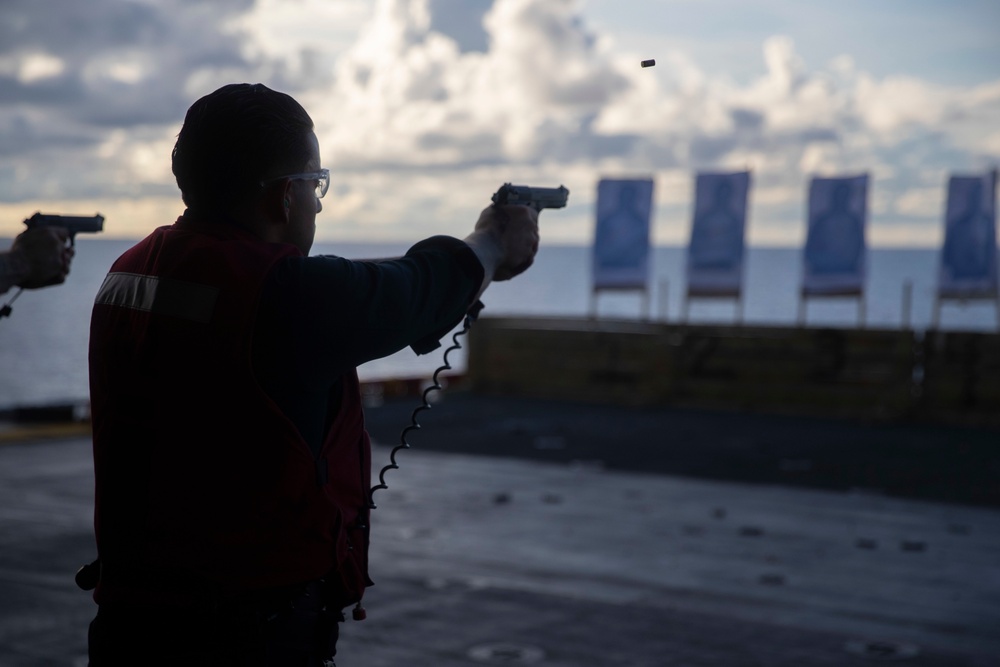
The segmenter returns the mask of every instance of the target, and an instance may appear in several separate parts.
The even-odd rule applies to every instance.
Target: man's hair
[[[261,84],[228,84],[197,100],[189,109],[172,152],[172,168],[184,202],[191,209],[212,212],[225,212],[239,201],[259,195],[263,179],[301,170],[309,158],[311,145],[307,138],[313,127],[313,121],[303,107],[289,95],[272,90]]]

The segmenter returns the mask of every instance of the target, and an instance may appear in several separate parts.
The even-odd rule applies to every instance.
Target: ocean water
[[[78,239],[76,255],[68,281],[60,286],[24,292],[13,302],[11,317],[0,319],[0,407],[86,400],[88,393],[87,353],[90,311],[97,291],[112,261],[134,242],[87,237]],[[590,312],[590,248],[581,246],[550,246],[541,248],[534,267],[514,281],[493,284],[482,299],[486,306],[482,316],[515,315],[538,316],[584,316]],[[875,249],[870,249],[866,302],[866,326],[873,328],[900,328],[906,326],[904,298],[908,284],[911,292],[908,327],[922,330],[931,326],[939,251],[930,249]],[[801,249],[750,247],[746,260],[743,322],[758,325],[789,325],[797,323]],[[675,321],[680,318],[684,283],[684,248],[657,247],[654,254],[650,284],[650,315],[653,319]],[[451,337],[437,350],[420,358],[407,349],[358,368],[362,379],[430,377]],[[941,329],[995,332],[998,323],[994,304],[974,303],[943,307]],[[857,300],[810,300],[807,309],[807,324],[848,328],[858,326]],[[317,243],[313,254],[335,254],[352,258],[397,256],[405,251],[407,244]],[[596,305],[599,318],[639,318],[645,316],[638,293],[602,293]],[[735,309],[732,301],[697,301],[690,303],[688,322],[727,323],[734,321]],[[465,350],[452,353],[448,358],[455,372],[465,371]],[[0,304],[8,302],[17,292],[13,289],[0,297]]]

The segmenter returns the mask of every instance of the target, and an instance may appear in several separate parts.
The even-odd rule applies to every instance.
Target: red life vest
[[[251,352],[258,299],[268,272],[281,259],[302,253],[292,245],[266,243],[228,224],[195,228],[181,218],[175,225],[158,229],[116,260],[97,297],[93,311],[90,336],[91,403],[96,484],[95,526],[102,571],[95,598],[98,603],[186,603],[189,591],[177,578],[190,580],[192,590],[203,584],[225,595],[265,590],[333,576],[342,607],[357,602],[370,582],[367,573],[370,443],[364,424],[357,374],[346,375],[318,458],[293,425],[258,385],[253,372]]]

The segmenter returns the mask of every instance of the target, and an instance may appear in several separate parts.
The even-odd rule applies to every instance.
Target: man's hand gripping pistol
[[[528,206],[539,212],[547,208],[561,208],[566,206],[568,198],[569,190],[561,184],[558,188],[548,188],[517,185],[505,182],[492,197],[493,206],[497,208],[508,205]],[[484,306],[480,300],[469,311],[470,320],[475,320]]]
[[[32,217],[24,220],[24,224],[30,229],[38,227],[59,227],[67,229],[70,247],[75,245],[75,234],[80,233],[95,233],[103,231],[104,217],[99,214],[92,216],[77,216],[46,214],[36,212]]]

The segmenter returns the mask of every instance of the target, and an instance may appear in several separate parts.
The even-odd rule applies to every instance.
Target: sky
[[[596,188],[599,178],[654,177],[653,241],[660,245],[683,245],[689,239],[696,172],[752,170],[746,238],[753,245],[799,245],[805,237],[806,190],[812,176],[870,174],[868,239],[872,246],[938,246],[943,235],[944,194],[948,175],[982,173],[1000,164],[1000,2],[989,0],[408,0],[0,0],[0,236],[13,237],[34,212],[106,216],[104,237],[139,238],[184,211],[170,168],[170,152],[188,106],[202,95],[230,82],[260,82],[296,97],[311,114],[332,184],[317,222],[318,241],[414,241],[434,233],[465,236],[502,183],[569,188],[569,206],[541,213],[542,242],[588,244],[593,240]]]

